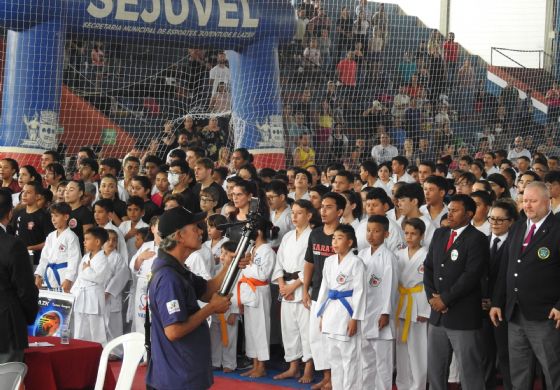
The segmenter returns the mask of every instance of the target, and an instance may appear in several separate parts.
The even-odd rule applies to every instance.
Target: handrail
[[[544,57],[553,58],[551,54],[546,52],[541,49],[531,50],[519,49],[515,49],[499,47],[491,47],[491,56],[490,61],[493,66],[493,55],[494,51],[513,62],[514,63],[523,68],[527,68],[526,66],[515,60],[503,52],[504,51],[524,53],[538,53],[539,57],[539,69],[542,69],[544,66]]]

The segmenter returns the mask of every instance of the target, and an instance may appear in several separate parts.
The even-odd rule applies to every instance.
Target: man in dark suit
[[[503,382],[504,390],[512,390],[509,363],[507,328],[507,322],[500,323],[498,327],[493,326],[488,315],[492,304],[491,300],[494,287],[498,278],[503,253],[508,244],[509,230],[518,219],[519,214],[514,203],[498,199],[492,206],[488,218],[492,232],[489,238],[490,257],[487,265],[488,271],[482,280],[483,310],[483,321],[482,336],[484,348],[483,362],[486,390],[496,389],[497,385],[496,370],[496,356],[498,357],[499,367]]]
[[[12,361],[23,361],[24,349],[28,346],[27,325],[33,323],[38,310],[38,290],[34,283],[33,272],[25,244],[20,240],[6,233],[5,228],[9,221],[12,208],[11,192],[3,188],[0,191],[0,318],[0,364]]]
[[[496,286],[494,290],[490,318],[496,327],[506,318],[508,322],[509,353],[512,385],[515,390],[533,389],[533,368],[535,364],[535,355],[542,368],[548,389],[560,389],[560,247],[560,224],[551,211],[549,190],[543,182],[531,182],[525,189],[523,197],[523,209],[527,217],[525,221],[521,220],[512,227]]]
[[[455,353],[461,374],[461,385],[464,390],[479,390],[484,388],[484,380],[482,375],[481,338],[482,317],[481,302],[481,281],[489,256],[489,249],[486,236],[470,224],[476,209],[476,203],[468,195],[454,195],[450,200],[448,207],[448,221],[450,228],[440,228],[435,231],[424,265],[424,285],[428,300],[431,306],[430,325],[428,332],[428,379],[431,390],[446,390],[448,377],[451,352]]]

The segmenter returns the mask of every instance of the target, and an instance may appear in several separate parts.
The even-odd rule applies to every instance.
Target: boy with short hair
[[[35,283],[38,288],[42,288],[44,282],[48,290],[55,289],[61,289],[66,293],[70,292],[73,283],[77,275],[79,262],[82,257],[81,254],[79,240],[75,233],[68,227],[68,223],[71,207],[66,203],[55,203],[50,207],[51,221],[56,230],[52,232],[47,236],[38,266],[35,272]]]
[[[302,296],[304,259],[311,230],[310,223],[314,209],[310,201],[301,199],[294,202],[291,218],[295,228],[287,233],[283,238],[277,253],[277,259],[271,280],[279,285],[282,302],[281,307],[281,328],[286,360],[290,365],[288,370],[274,377],[275,379],[298,378],[300,383],[310,383],[313,377],[313,370],[309,340],[309,311],[303,305]],[[300,358],[305,364],[304,376],[300,378],[300,371],[299,362]]]
[[[545,175],[544,180],[550,192],[551,198],[551,209],[554,214],[560,213],[560,171],[552,170]]]
[[[368,218],[367,231],[367,239],[370,247],[361,250],[358,255],[364,262],[366,275],[366,286],[365,290],[366,302],[365,317],[362,328],[362,344],[361,355],[363,388],[391,389],[393,368],[393,341],[395,337],[395,324],[394,319],[397,294],[397,260],[394,254],[384,243],[385,239],[389,236],[389,218],[379,215],[374,215]]]
[[[126,211],[128,220],[122,222],[118,227],[125,239],[128,255],[127,261],[130,261],[132,257],[137,251],[136,240],[136,234],[138,229],[150,227],[150,226],[141,219],[144,214],[144,200],[137,196],[131,196],[126,203],[127,207]]]
[[[217,368],[221,367],[226,374],[235,370],[237,366],[237,349],[238,327],[238,305],[232,304],[227,312],[220,314],[213,314],[210,328],[212,360],[212,366]],[[238,243],[233,241],[226,241],[221,246],[221,252],[219,257],[220,263],[217,267],[216,275],[223,266],[222,264],[232,260],[235,256]]]
[[[107,258],[102,249],[104,244],[108,239],[108,234],[106,230],[101,227],[91,227],[84,235],[84,249],[86,253],[82,259],[79,266],[78,275],[71,291],[75,298],[73,309],[74,313],[74,338],[101,343],[104,346],[107,342],[107,338],[105,324],[105,286],[110,277],[110,271]]]
[[[122,314],[123,304],[123,291],[130,278],[130,273],[126,260],[121,257],[117,250],[118,240],[118,235],[115,230],[107,229],[108,239],[104,244],[103,249],[108,261],[108,270],[110,276],[105,285],[106,313],[107,341],[110,341],[123,334],[123,318]]]
[[[397,324],[397,336],[396,355],[397,371],[396,384],[399,389],[425,390],[427,378],[427,323],[430,313],[430,307],[423,288],[424,261],[427,255],[427,248],[421,245],[422,238],[425,230],[425,225],[423,221],[417,218],[411,218],[403,223],[407,248],[400,249],[397,253],[398,266],[399,300],[395,315],[395,320]]]
[[[411,218],[419,218],[424,222],[426,227],[423,242],[426,247],[429,247],[433,235],[435,230],[435,227],[430,218],[420,212],[420,208],[425,202],[424,192],[419,184],[415,183],[405,183],[399,188],[395,194],[395,198],[397,199],[400,212],[401,215],[397,222],[401,227],[403,222],[404,221]]]
[[[423,184],[423,189],[426,203],[420,207],[420,212],[429,217],[436,228],[440,228],[441,217],[448,212],[447,207],[444,202],[448,187],[448,182],[444,177],[432,175],[433,176],[428,176]]]
[[[270,209],[270,221],[279,229],[277,238],[270,241],[270,245],[275,249],[278,248],[284,235],[294,228],[291,217],[291,209],[287,202],[288,196],[288,188],[286,184],[279,180],[273,180],[265,187],[266,195]]]
[[[114,225],[111,220],[111,215],[114,211],[112,201],[108,199],[101,199],[94,203],[93,208],[94,219],[97,225],[105,229],[109,229],[113,230],[117,233],[118,237],[118,244],[117,249],[121,256],[125,262],[128,258],[128,252],[125,239],[119,228]]]
[[[367,240],[367,231],[368,217],[375,215],[385,216],[387,212],[392,206],[392,202],[386,192],[381,188],[373,188],[367,193],[366,198],[365,209],[367,217],[361,220],[356,231],[357,241],[357,246],[358,250],[369,248],[369,244]],[[404,247],[404,238],[402,230],[399,226],[393,219],[389,218],[389,235],[384,244],[393,252]]]

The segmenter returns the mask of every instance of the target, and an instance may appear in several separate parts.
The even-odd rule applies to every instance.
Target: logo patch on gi
[[[341,273],[341,274],[338,275],[336,279],[337,283],[341,285],[345,283],[346,281],[346,275],[345,275]]]
[[[262,259],[259,257],[255,257],[253,261],[254,264],[258,266],[260,266],[262,262]]]
[[[75,229],[76,228],[78,224],[76,219],[75,218],[71,218],[68,223],[68,225],[71,229]]]
[[[60,252],[64,252],[66,249],[65,245],[64,244],[60,244],[59,248],[58,248]]]
[[[30,221],[29,223],[28,221],[27,228],[28,230],[32,230],[35,225],[36,224],[32,221]]]
[[[453,249],[450,254],[450,257],[452,261],[456,261],[458,258],[459,257],[459,253],[457,249]]]
[[[173,300],[168,302],[167,301],[166,305],[168,312],[170,315],[177,312],[180,312],[180,308],[178,300]]]
[[[369,281],[369,285],[372,287],[377,287],[379,286],[381,282],[381,278],[377,277],[376,275],[372,274],[370,277]]]
[[[550,250],[546,247],[540,247],[537,251],[538,258],[541,260],[545,260],[549,258],[550,254]]]
[[[424,274],[424,266],[422,263],[418,268],[417,270],[419,274]]]

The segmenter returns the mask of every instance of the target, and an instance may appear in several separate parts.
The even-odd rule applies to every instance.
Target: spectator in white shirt
[[[525,156],[529,159],[531,159],[531,155],[530,151],[524,148],[524,142],[523,137],[519,136],[514,139],[514,146],[509,152],[507,157],[509,161],[514,161],[521,156]]]
[[[212,88],[211,96],[217,91],[219,83],[222,82],[226,85],[226,90],[230,82],[230,70],[227,66],[227,60],[225,52],[219,52],[217,59],[217,65],[210,70],[209,73],[210,84]]]
[[[390,144],[390,138],[387,133],[383,133],[379,135],[380,143],[372,148],[371,155],[374,161],[378,164],[380,164],[387,161],[391,161],[394,156],[395,158],[398,154],[398,151],[396,147]]]

